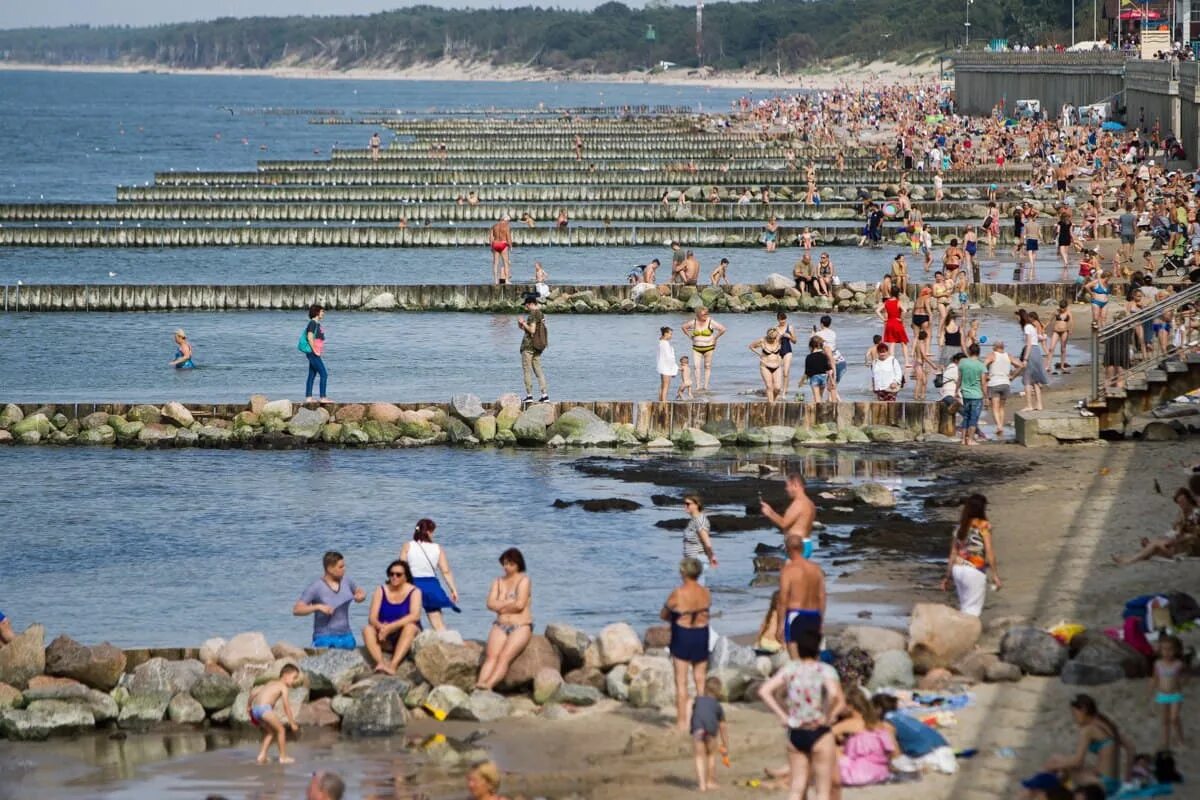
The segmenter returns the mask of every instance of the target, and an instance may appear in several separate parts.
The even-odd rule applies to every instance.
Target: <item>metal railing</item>
[[[1093,329],[1091,337],[1091,396],[1094,401],[1102,400],[1106,395],[1106,387],[1103,378],[1108,347],[1128,347],[1130,342],[1126,335],[1148,323],[1153,323],[1164,311],[1175,310],[1190,302],[1200,302],[1200,284],[1194,284],[1150,306],[1104,326],[1100,329]],[[1176,357],[1176,353],[1166,353],[1151,356],[1126,369],[1124,373],[1126,379],[1131,375],[1144,374],[1158,367],[1163,363]]]

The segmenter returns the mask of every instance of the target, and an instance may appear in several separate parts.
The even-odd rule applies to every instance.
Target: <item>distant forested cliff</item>
[[[0,58],[10,61],[50,64],[135,64],[181,68],[304,66],[329,69],[406,67],[446,59],[583,72],[609,72],[643,68],[665,60],[684,66],[696,66],[695,8],[652,0],[645,9],[632,9],[619,2],[608,2],[589,12],[537,8],[454,10],[423,6],[365,16],[249,18],[143,27],[72,27],[0,31]],[[708,4],[704,10],[702,62],[720,69],[751,68],[794,70],[816,61],[845,56],[868,60],[960,44],[968,0],[758,0],[754,2]],[[1001,36],[1024,42],[1042,41],[1069,28],[1070,5],[1043,0],[992,0],[970,6],[972,41]],[[1089,22],[1092,5],[1083,0],[1077,13]]]

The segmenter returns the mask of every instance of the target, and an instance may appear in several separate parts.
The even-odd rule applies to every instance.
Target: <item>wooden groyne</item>
[[[92,285],[28,284],[0,286],[3,311],[10,313],[45,312],[103,312],[305,310],[314,302],[336,311],[423,311],[520,312],[524,297],[535,289],[532,285],[371,284],[367,285],[287,284],[210,285],[198,284],[106,284]],[[864,283],[852,282],[840,287],[834,299],[823,299],[747,284],[724,287],[662,286],[635,299],[630,285],[553,285],[545,308],[550,313],[686,313],[693,298],[721,312],[786,311],[872,311],[877,301],[874,290]],[[1073,297],[1073,284],[975,284],[970,287],[970,303],[992,306],[1014,304],[1033,306]]]
[[[0,204],[0,222],[125,221],[331,221],[394,222],[419,219],[435,222],[493,222],[508,214],[517,225],[526,213],[543,225],[553,224],[558,211],[567,211],[572,222],[728,222],[765,221],[772,215],[789,220],[861,220],[861,203],[850,201],[832,201],[815,205],[792,201],[765,203],[707,202],[671,203],[653,202],[635,203],[570,201],[509,203],[488,201],[472,204],[451,202],[424,203],[418,208],[392,203],[327,202],[287,203],[248,202],[206,203],[155,202]],[[979,202],[957,200],[913,203],[927,221],[982,218],[988,208]]]
[[[487,227],[409,227],[360,225],[340,226],[226,226],[210,225],[183,227],[102,226],[98,224],[74,226],[0,226],[0,246],[41,247],[486,247],[490,241]],[[513,246],[614,247],[679,244],[685,247],[761,247],[762,223],[708,227],[701,225],[607,225],[603,227],[535,228],[513,228]],[[854,246],[858,240],[858,224],[849,222],[843,225],[820,224],[779,226],[779,242],[785,246],[795,243],[806,228],[813,232],[820,246]],[[951,223],[930,223],[937,244],[964,235],[966,225]],[[1010,232],[1004,231],[999,241],[1006,243]]]

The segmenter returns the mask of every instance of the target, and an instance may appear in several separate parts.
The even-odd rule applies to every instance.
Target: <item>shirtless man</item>
[[[761,511],[768,520],[778,527],[785,536],[796,535],[800,537],[803,543],[803,555],[806,559],[811,558],[814,547],[811,535],[816,513],[816,507],[806,494],[805,480],[801,473],[791,470],[786,477],[785,489],[790,502],[784,513],[780,514],[764,501],[760,502]]]
[[[686,257],[686,253],[678,242],[671,242],[672,257],[671,282],[676,283],[682,282],[682,276]]]
[[[796,627],[810,626],[820,631],[826,608],[825,575],[818,565],[804,558],[804,539],[797,534],[790,534],[785,538],[788,560],[781,571],[779,598],[776,613],[778,621],[777,638],[787,644],[792,657],[797,658],[791,648],[793,625],[800,621]]]
[[[681,274],[682,284],[690,286],[697,286],[700,270],[700,264],[693,251],[688,250],[682,265]]]
[[[370,136],[369,147],[372,161],[378,161],[380,157],[381,138],[377,131]]]
[[[507,283],[511,273],[510,252],[512,245],[512,237],[510,225],[510,217],[506,214],[501,217],[501,220],[491,227],[489,234],[490,247],[492,255],[492,264],[494,282],[502,286]]]

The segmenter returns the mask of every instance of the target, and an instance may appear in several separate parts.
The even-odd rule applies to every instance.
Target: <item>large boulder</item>
[[[140,404],[134,406],[125,416],[131,421],[140,422],[146,425],[160,423],[162,419],[161,411],[158,407],[146,404]]]
[[[562,683],[549,702],[575,706],[591,706],[603,700],[605,696],[603,691],[592,686],[573,683]]]
[[[603,446],[615,444],[618,438],[614,428],[588,409],[577,407],[567,411],[557,418],[547,431],[550,436],[561,435],[567,444],[578,446]]]
[[[1083,686],[1093,686],[1113,683],[1125,679],[1125,674],[1120,664],[1110,663],[1086,663],[1075,660],[1069,660],[1063,667],[1061,671],[1061,679],[1064,684]]]
[[[167,717],[172,722],[182,724],[197,724],[203,722],[206,716],[204,707],[189,694],[180,693],[174,696],[167,705]]]
[[[973,649],[981,634],[981,625],[979,617],[961,612],[944,605],[929,603],[918,603],[914,606],[910,622],[908,651],[917,672],[925,672],[936,667],[948,668]]]
[[[628,664],[634,657],[643,653],[642,642],[634,629],[626,623],[613,623],[603,628],[594,643],[598,660],[597,666],[604,671],[621,664]]]
[[[856,501],[873,507],[890,508],[896,505],[895,495],[891,489],[879,483],[869,482],[855,485],[850,492]]]
[[[217,660],[222,667],[231,673],[243,666],[250,664],[270,664],[275,659],[270,646],[262,632],[244,632],[236,635],[219,650]]]
[[[39,677],[34,679],[24,693],[24,704],[28,705],[33,702],[43,700],[54,700],[81,705],[91,713],[97,724],[117,719],[119,712],[118,703],[107,693],[96,690],[69,679]]]
[[[629,698],[628,668],[624,665],[619,665],[608,672],[605,677],[605,691],[608,696],[620,702],[627,702]]]
[[[555,407],[548,403],[539,403],[531,405],[521,413],[512,426],[512,430],[518,442],[541,444],[547,442],[550,437],[548,430],[555,420]]]
[[[343,692],[361,678],[371,672],[370,667],[358,650],[346,650],[330,649],[316,655],[305,658],[297,664],[304,676],[311,692],[315,695],[329,695]]]
[[[1150,663],[1148,659],[1124,641],[1117,640],[1098,631],[1083,631],[1071,640],[1070,648],[1074,653],[1070,662],[1098,667],[1117,666],[1125,678],[1142,678],[1150,675]]]
[[[881,652],[873,656],[874,662],[872,673],[866,687],[873,692],[881,688],[912,689],[916,684],[914,673],[914,663],[906,651],[898,649]]]
[[[467,703],[469,699],[468,692],[456,686],[447,684],[445,685],[437,686],[429,690],[422,704],[425,708],[435,715],[439,720],[447,718],[455,709]]]
[[[10,685],[5,683],[0,683],[0,710],[23,706],[23,696],[21,691]]]
[[[474,643],[457,645],[439,641],[424,647],[414,658],[417,669],[424,681],[434,686],[452,685],[468,692],[474,687],[482,655],[482,648]]]
[[[857,647],[865,651],[873,657],[883,652],[907,649],[907,640],[904,634],[898,631],[873,626],[857,625],[850,625],[843,629],[838,637],[844,648]]]
[[[190,694],[200,705],[205,710],[211,712],[230,706],[235,700],[240,690],[238,684],[229,676],[219,673],[206,673],[200,677],[190,690]]]
[[[534,677],[532,697],[535,703],[541,705],[550,701],[564,681],[563,677],[558,671],[548,668],[539,671]]]
[[[32,624],[24,631],[16,636],[12,642],[0,648],[0,683],[6,683],[22,690],[28,685],[28,681],[35,676],[40,675],[45,671],[46,661],[44,645],[44,627],[39,624]]]
[[[23,709],[11,709],[0,711],[0,737],[23,741],[43,740],[56,733],[69,733],[94,727],[95,719],[87,708],[78,704],[57,700],[40,700],[32,703]]]
[[[480,398],[475,395],[467,393],[460,393],[452,396],[450,401],[449,408],[451,414],[470,424],[485,414]]]
[[[770,273],[762,284],[762,292],[771,294],[777,297],[782,296],[785,291],[790,288],[795,288],[795,281],[792,279],[778,273]]]
[[[127,661],[124,651],[106,642],[92,647],[83,645],[64,635],[59,635],[46,649],[45,671],[48,675],[70,678],[95,689],[107,692],[114,688],[124,673]]]
[[[194,659],[171,661],[161,657],[156,657],[150,659],[137,667],[128,681],[127,688],[132,695],[154,693],[162,693],[167,695],[167,701],[176,694],[183,692],[189,692],[205,672],[203,663]]]
[[[312,439],[320,433],[323,425],[329,421],[329,413],[323,408],[312,408],[302,407],[291,417],[286,426],[287,433],[302,439]]]
[[[598,668],[593,666],[584,666],[568,672],[564,676],[564,682],[572,684],[590,686],[599,690],[603,690],[606,684],[605,673]]]
[[[408,711],[404,704],[402,693],[393,690],[386,682],[382,682],[375,687],[358,695],[345,710],[341,717],[341,730],[343,734],[354,737],[391,735],[401,731],[406,727],[409,717]]]
[[[562,670],[562,661],[560,653],[543,635],[533,635],[528,644],[512,663],[498,687],[501,691],[508,692],[522,691],[530,687],[539,671],[545,669]]]
[[[410,652],[414,658],[425,646],[441,642],[456,645],[464,645],[464,640],[461,634],[457,631],[449,629],[438,631],[433,628],[421,631],[414,639]]]
[[[293,404],[286,398],[277,400],[266,402],[259,413],[262,417],[273,416],[283,420],[289,420],[293,414]]]
[[[715,436],[695,427],[686,427],[672,435],[671,440],[675,446],[684,449],[720,448],[722,442]]]
[[[1005,662],[1018,666],[1025,674],[1048,676],[1060,674],[1068,659],[1068,648],[1052,635],[1041,629],[1028,626],[1016,626],[1007,631],[1000,643],[1000,658]]]
[[[589,636],[583,631],[563,623],[551,623],[546,627],[545,634],[546,639],[555,646],[562,656],[562,668],[568,670],[579,668],[584,665],[584,654],[591,640]]]
[[[161,414],[178,426],[184,428],[189,428],[195,423],[195,419],[192,413],[184,406],[181,403],[172,401],[163,406]]]
[[[117,723],[122,727],[138,727],[161,722],[165,717],[170,701],[176,695],[167,691],[134,692],[122,703]]]
[[[724,636],[718,636],[710,651],[708,664],[710,671],[726,669],[743,670],[753,668],[757,657],[754,651],[749,647],[738,644],[728,637]]]
[[[630,704],[635,707],[671,707],[675,701],[675,694],[672,664],[667,658],[644,656],[637,656],[628,664],[627,671],[629,681],[627,697]]]
[[[295,710],[297,724],[303,727],[336,727],[340,722],[340,717],[332,709],[331,699],[327,697],[317,699],[303,704],[300,708]]]
[[[481,690],[475,690],[468,697],[466,701],[453,709],[449,714],[450,718],[481,722],[490,722],[507,717],[511,714],[511,703],[507,698],[493,691]]]

